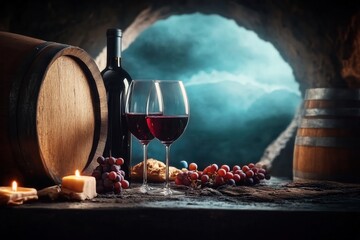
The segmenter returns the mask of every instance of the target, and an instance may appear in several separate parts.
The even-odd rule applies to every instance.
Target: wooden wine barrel
[[[328,180],[330,181],[351,182],[360,183],[360,89],[354,89],[312,88],[306,91],[303,104],[304,106],[299,123],[294,147],[293,170],[293,175],[294,179]]]
[[[42,187],[61,183],[61,179],[64,175],[73,174],[76,169],[88,175],[93,169],[95,158],[102,154],[106,139],[107,109],[106,92],[99,69],[91,57],[82,48],[54,42],[49,42],[22,35],[6,32],[0,32],[0,126],[1,130],[0,141],[0,181],[1,185],[9,184],[14,179],[18,180],[21,184],[36,187]]]

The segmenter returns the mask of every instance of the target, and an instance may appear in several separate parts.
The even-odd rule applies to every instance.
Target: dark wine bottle
[[[128,128],[125,113],[125,97],[132,79],[128,72],[121,66],[122,40],[122,33],[121,29],[111,28],[106,31],[107,41],[107,63],[105,69],[101,71],[107,94],[108,110],[108,131],[106,143],[103,155],[105,157],[113,156],[114,157],[122,157],[125,162],[122,166],[122,169],[125,173],[125,179],[130,180],[131,168],[131,134]]]

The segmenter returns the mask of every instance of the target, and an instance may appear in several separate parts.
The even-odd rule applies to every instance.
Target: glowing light
[[[16,193],[17,189],[17,183],[18,182],[14,181],[12,183],[12,191],[15,191]]]

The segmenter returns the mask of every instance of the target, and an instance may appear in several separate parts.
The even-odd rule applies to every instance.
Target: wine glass
[[[152,135],[158,139],[161,143],[165,145],[166,155],[166,160],[165,185],[163,189],[161,189],[160,194],[165,196],[173,194],[177,192],[170,188],[169,172],[170,152],[170,147],[174,141],[176,141],[184,132],[187,126],[189,118],[189,104],[187,94],[183,82],[179,80],[154,80],[153,88],[149,96],[147,107],[147,112],[146,121]]]
[[[142,193],[146,193],[152,189],[148,184],[147,175],[147,164],[148,156],[147,151],[148,145],[154,138],[154,137],[148,128],[145,117],[146,115],[146,107],[149,96],[150,91],[153,84],[153,80],[132,80],[127,93],[125,105],[125,112],[129,130],[135,138],[139,140],[142,145],[143,149],[143,182],[139,190]]]

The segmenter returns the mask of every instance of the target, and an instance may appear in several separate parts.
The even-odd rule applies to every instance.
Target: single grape
[[[130,184],[129,181],[128,181],[125,179],[121,181],[121,184],[122,188],[126,189],[129,188]]]
[[[215,164],[212,164],[210,169],[212,173],[214,173],[219,169],[217,164],[213,163]]]
[[[115,182],[120,182],[125,179],[124,178],[121,174],[120,174],[118,172],[114,181]]]
[[[226,172],[229,172],[230,170],[230,169],[229,165],[223,164],[225,165],[221,165],[220,169],[225,169]]]
[[[234,173],[239,170],[241,170],[241,167],[238,165],[234,165],[232,170]]]
[[[116,158],[114,157],[110,157],[107,159],[107,163],[110,165],[112,165],[116,163]]]
[[[260,173],[266,174],[266,170],[262,168],[259,168],[258,171]]]
[[[189,170],[196,171],[198,167],[197,164],[192,162],[192,163],[189,164]]]
[[[201,182],[204,184],[209,182],[210,178],[207,174],[203,174],[201,177]]]
[[[233,179],[228,179],[226,183],[229,185],[234,186],[235,184],[235,180]]]
[[[120,166],[124,164],[124,159],[120,157],[116,159],[116,164]]]
[[[197,180],[199,177],[198,173],[196,172],[192,172],[190,175],[191,180]]]
[[[253,170],[250,170],[246,171],[246,176],[247,178],[251,178],[255,175],[254,174]]]
[[[240,169],[237,170],[232,172],[235,174],[241,174],[239,173],[244,172]]]
[[[226,174],[226,170],[221,168],[221,169],[218,170],[217,173],[219,176],[224,177]]]
[[[266,179],[265,178],[265,174],[264,174],[260,172],[258,172],[257,175],[260,180]]]
[[[244,165],[242,168],[243,173],[244,172],[246,172],[251,169],[250,168],[248,165]]]
[[[233,178],[235,182],[239,182],[241,180],[241,176],[238,174],[233,174]]]
[[[203,174],[206,174],[211,172],[211,166],[207,166],[203,171]]]
[[[121,182],[115,182],[114,185],[114,189],[120,189],[120,191],[122,186]]]
[[[180,161],[181,168],[188,168],[188,164],[185,160],[181,160],[183,161]]]
[[[109,171],[108,178],[111,180],[115,180],[117,176],[117,173],[115,171],[111,171],[110,173]]]
[[[232,172],[227,172],[225,176],[225,179],[233,179],[234,175]]]
[[[246,178],[246,174],[242,171],[238,173],[241,177],[241,179],[245,179]]]
[[[105,158],[103,156],[99,156],[97,159],[97,162],[100,164],[104,164],[105,162]]]
[[[252,177],[250,178],[246,178],[245,180],[246,184],[251,185],[255,184],[254,183],[254,179]]]
[[[112,166],[111,164],[110,170],[112,171],[119,172],[121,168],[120,165],[113,164]]]

